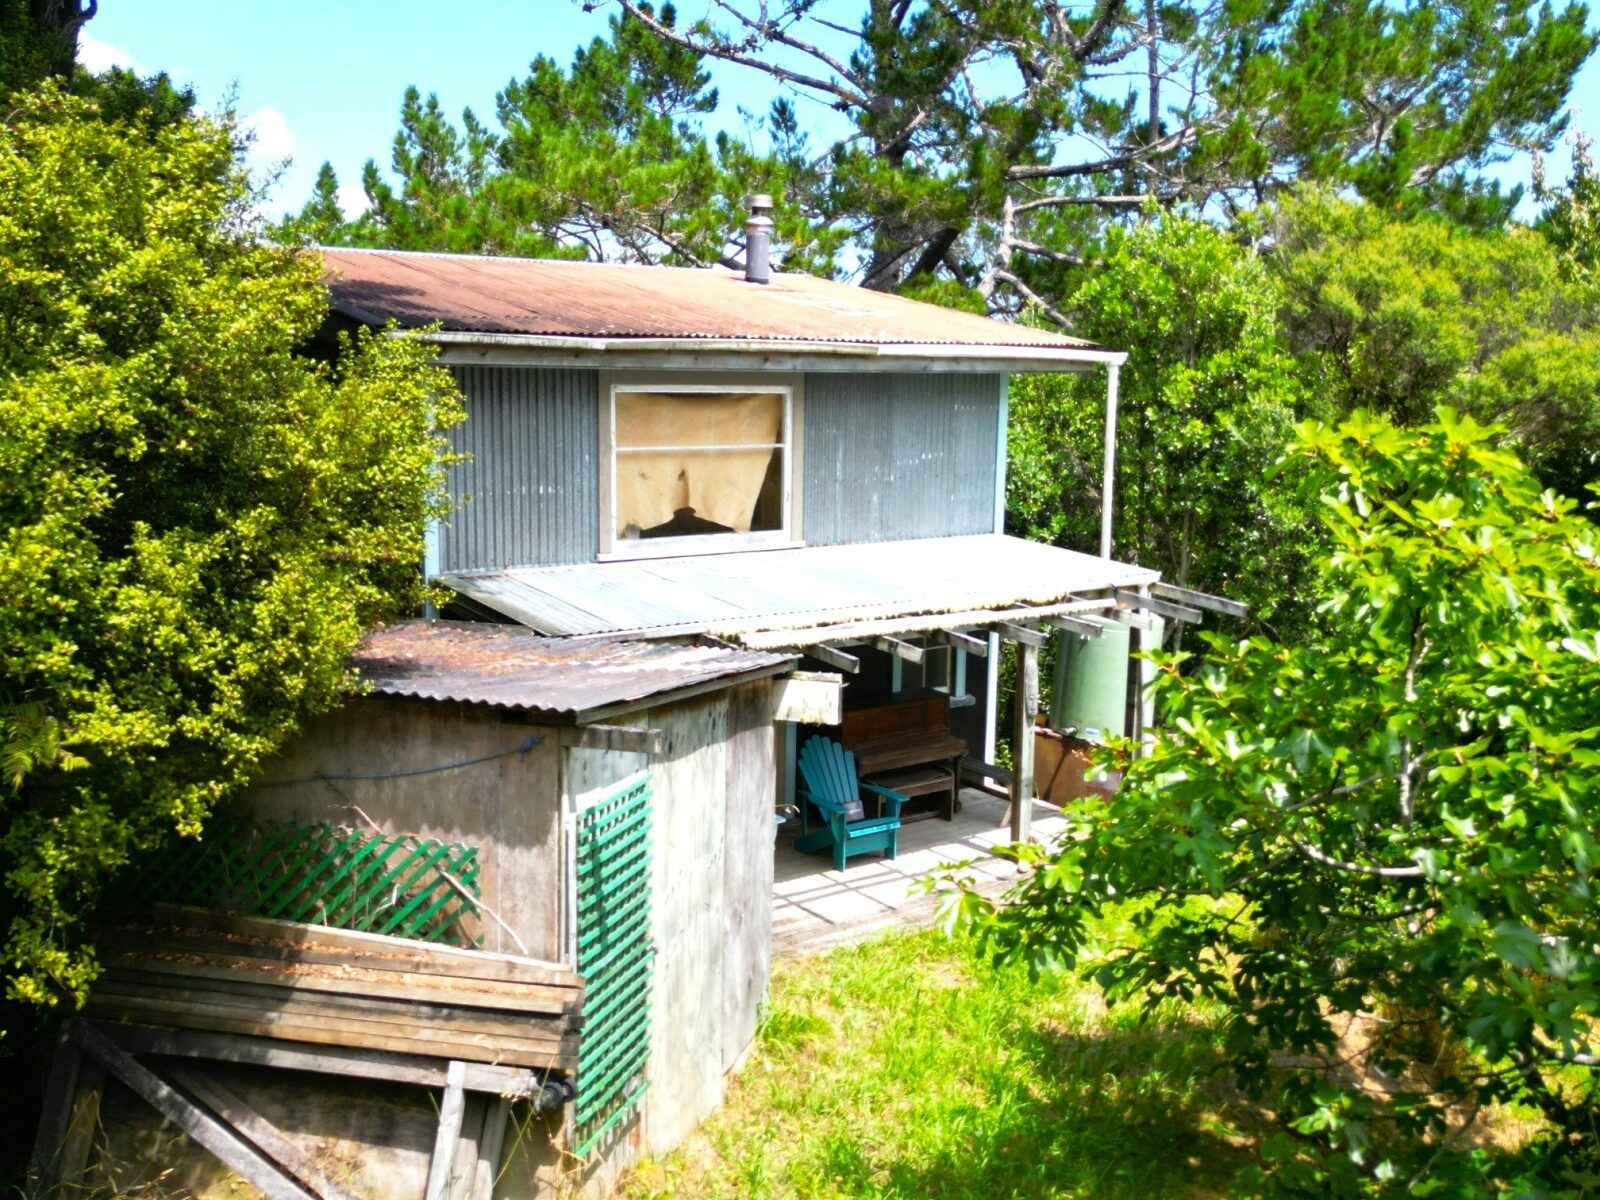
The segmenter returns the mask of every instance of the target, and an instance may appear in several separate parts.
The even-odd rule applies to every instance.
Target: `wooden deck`
[[[962,809],[951,822],[933,818],[909,824],[901,829],[898,858],[890,862],[877,855],[852,861],[845,873],[832,870],[826,857],[802,854],[793,848],[799,830],[797,821],[779,832],[773,895],[773,957],[801,956],[863,939],[896,927],[926,927],[932,923],[936,897],[913,892],[913,883],[944,865],[977,858],[969,873],[981,878],[980,890],[996,897],[1017,880],[1017,867],[988,853],[992,847],[1010,842],[1009,831],[1002,823],[1006,802],[969,787],[961,792]],[[1033,833],[1037,840],[1047,841],[1062,833],[1066,824],[1055,807],[1039,802],[1034,809]]]

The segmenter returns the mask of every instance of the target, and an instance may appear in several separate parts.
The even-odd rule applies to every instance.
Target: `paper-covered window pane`
[[[659,393],[639,391],[616,393],[616,453],[615,535],[622,540],[783,530],[783,395],[779,393]]]

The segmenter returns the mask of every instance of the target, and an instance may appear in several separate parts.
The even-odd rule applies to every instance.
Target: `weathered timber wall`
[[[652,775],[652,934],[657,952],[653,969],[650,1081],[638,1122],[624,1126],[582,1175],[581,1191],[599,1197],[644,1153],[662,1154],[677,1146],[723,1101],[727,1072],[737,1065],[753,1039],[769,971],[773,858],[774,741],[770,681],[763,681],[649,712],[627,723],[661,730],[664,751],[648,764]],[[565,789],[574,802],[590,791],[602,791],[647,764],[642,756],[570,750],[565,752]]]
[[[559,755],[555,731],[510,723],[490,710],[371,697],[356,700],[313,722],[270,767],[242,804],[245,810],[263,818],[364,827],[358,808],[386,831],[467,843],[479,847],[481,899],[519,936],[531,957],[555,960],[563,958],[562,926],[565,852],[560,820]],[[508,953],[522,952],[500,924],[486,916],[478,922],[485,950]],[[525,753],[518,750],[531,736],[543,739]],[[451,767],[493,754],[493,759]],[[387,776],[375,779],[350,779],[362,775]]]

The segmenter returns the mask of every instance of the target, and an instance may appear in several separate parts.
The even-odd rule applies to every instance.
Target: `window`
[[[692,384],[654,381],[614,382],[605,392],[609,406],[603,424],[608,449],[609,491],[602,504],[602,555],[621,557],[704,553],[786,544],[796,541],[792,509],[794,387],[788,383]]]

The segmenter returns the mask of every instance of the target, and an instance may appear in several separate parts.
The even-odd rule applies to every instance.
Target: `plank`
[[[465,1109],[465,1090],[464,1086],[465,1064],[461,1062],[451,1062],[448,1069],[446,1086],[441,1104],[439,1121],[427,1179],[424,1191],[424,1200],[444,1200],[450,1182],[456,1145],[460,1134]]]
[[[515,1026],[468,1026],[420,1021],[402,1014],[379,1015],[293,1002],[267,1002],[226,991],[204,992],[178,989],[150,992],[122,984],[116,990],[106,989],[101,1000],[92,1000],[91,1012],[111,1007],[122,1012],[162,1013],[180,1023],[195,1014],[211,1014],[252,1020],[262,1027],[275,1026],[298,1029],[324,1029],[330,1033],[381,1039],[401,1036],[420,1044],[473,1045],[480,1051],[467,1057],[482,1059],[490,1051],[534,1057],[541,1066],[545,1055],[556,1054],[576,1038],[575,1033],[533,1027],[514,1033]]]
[[[321,964],[277,965],[273,962],[214,953],[176,951],[163,946],[139,952],[123,943],[107,944],[101,958],[108,970],[127,970],[199,979],[233,980],[351,996],[386,997],[423,1004],[567,1016],[575,1010],[581,998],[578,989],[492,981],[464,980],[454,985],[443,983],[446,977],[397,971],[376,971],[365,968],[317,969]]]
[[[63,1195],[72,1195],[86,1191],[86,1172],[100,1129],[100,1107],[104,1096],[105,1068],[95,1060],[85,1058],[80,1065],[75,1099],[66,1135],[61,1147],[59,1178]]]
[[[1242,618],[1249,615],[1249,605],[1233,600],[1161,581],[1151,584],[1151,592],[1155,596],[1197,609],[1207,610],[1231,617]]]
[[[164,1069],[167,1075],[209,1108],[229,1126],[245,1137],[259,1150],[321,1200],[363,1200],[322,1171],[313,1159],[283,1135],[275,1126],[218,1082],[189,1066],[171,1065]]]
[[[913,664],[922,664],[925,654],[921,648],[896,638],[885,636],[879,636],[872,639],[873,646],[900,659]]]
[[[1137,609],[1141,609],[1170,619],[1196,623],[1202,623],[1205,614],[1196,608],[1151,596],[1145,596],[1135,592],[1120,588],[1115,590],[1115,597],[1119,603]]]
[[[58,1038],[44,1095],[29,1167],[29,1176],[32,1182],[28,1195],[38,1200],[55,1195],[65,1178],[64,1150],[72,1119],[82,1060],[82,1053],[71,1037],[69,1024]]]
[[[1104,630],[1102,626],[1092,622],[1068,616],[1055,616],[1044,619],[1044,625],[1071,633],[1083,638],[1097,638],[1103,635]]]
[[[385,1081],[433,1088],[444,1086],[448,1066],[442,1060],[418,1055],[339,1046],[316,1046],[267,1038],[194,1030],[180,1030],[128,1024],[96,1025],[107,1036],[132,1053],[204,1059],[366,1079],[380,1078]],[[538,1094],[543,1082],[528,1068],[469,1062],[465,1085],[468,1089],[521,1100]]]
[[[586,725],[562,730],[559,736],[560,745],[567,748],[658,755],[662,753],[663,739],[660,729],[645,729],[608,725]]]
[[[101,1063],[107,1070],[195,1141],[260,1191],[269,1200],[317,1200],[312,1194],[210,1114],[202,1110],[90,1025],[82,1022],[74,1027],[74,1038],[83,1051]]]
[[[940,630],[937,636],[948,645],[978,657],[987,657],[988,651],[988,644],[986,639],[972,636],[965,633],[953,630]]]
[[[518,1013],[484,1009],[465,1009],[384,999],[370,999],[223,979],[189,978],[117,969],[104,975],[96,987],[108,995],[136,995],[170,998],[181,1003],[188,997],[229,997],[231,1002],[250,1007],[269,1007],[276,1011],[323,1014],[338,1020],[435,1026],[537,1041],[560,1039],[572,1025],[571,1021],[554,1018],[533,1018]]]
[[[413,1031],[411,1036],[392,1026],[381,1032],[339,1025],[333,1027],[325,1020],[310,1020],[291,1014],[254,1012],[228,1006],[194,1006],[175,1014],[167,1004],[136,999],[120,999],[114,1004],[92,1006],[101,1015],[147,1023],[155,1019],[181,1020],[186,1028],[305,1042],[326,1046],[362,1047],[399,1053],[548,1069],[570,1070],[576,1065],[577,1035],[564,1039],[558,1047],[512,1045],[501,1039],[452,1038]]]
[[[367,954],[373,958],[360,964],[382,970],[384,962],[411,962],[403,969],[432,974],[445,973],[480,978],[574,986],[581,985],[581,977],[566,965],[520,956],[468,949],[361,931],[156,903],[151,910],[158,922],[182,928],[201,929],[272,943],[291,950],[302,946]]]
[[[369,971],[429,980],[426,986],[456,987],[461,982],[467,986],[494,983],[517,987],[571,990],[581,987],[581,977],[570,972],[571,983],[516,978],[516,973],[490,964],[469,974],[423,956],[379,955],[313,944],[290,945],[279,942],[247,941],[208,931],[198,930],[124,928],[108,930],[101,937],[101,945],[142,955],[155,943],[168,953],[205,955],[264,963],[297,964],[312,968],[324,967],[332,971]]]
[[[859,658],[844,653],[836,648],[822,644],[815,644],[799,648],[801,653],[836,669],[852,674],[859,673],[861,664]]]
[[[1007,622],[998,622],[992,627],[1002,638],[1016,642],[1021,645],[1036,649],[1044,646],[1048,640],[1047,635],[1027,627]]]
[[[493,1200],[494,1187],[498,1179],[506,1132],[510,1121],[511,1103],[507,1098],[498,1096],[491,1099],[485,1115],[483,1131],[478,1148],[478,1164],[474,1179],[470,1200]]]

